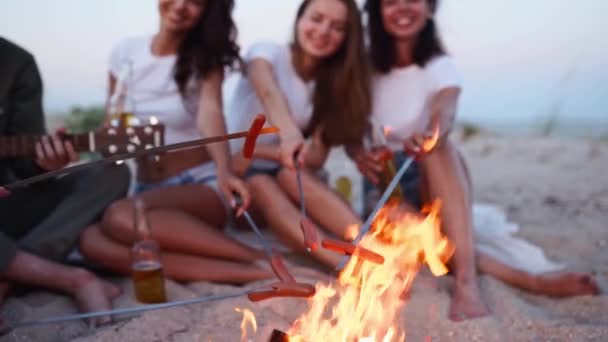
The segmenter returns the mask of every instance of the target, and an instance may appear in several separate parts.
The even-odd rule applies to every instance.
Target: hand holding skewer
[[[302,164],[297,161],[299,155],[294,156],[295,164],[298,189],[299,195],[301,216],[300,227],[303,233],[304,241],[306,248],[309,253],[314,252],[318,247],[317,227],[307,215],[306,210],[304,191],[303,187],[302,178]]]
[[[265,237],[247,210],[242,207],[237,212],[238,216],[242,215],[244,217],[262,245],[267,256],[271,267],[280,282],[272,284],[261,289],[252,291],[248,294],[248,298],[254,302],[279,297],[309,297],[315,294],[315,290],[314,286],[304,283],[298,283],[288,270],[282,257],[273,251],[271,245]],[[249,160],[253,157],[257,138],[265,122],[265,118],[260,116],[255,119],[245,143],[243,150],[243,157]],[[242,205],[241,199],[237,196],[237,207]]]
[[[375,219],[377,214],[385,205],[404,174],[418,156],[410,156],[400,168],[395,175],[385,190],[372,212],[364,223],[356,238],[353,242],[356,246],[359,244],[365,234],[370,230],[371,226]],[[422,146],[423,148],[422,153],[429,153],[434,149],[438,141],[439,135],[439,130],[437,126],[433,135],[430,139],[425,140]],[[341,271],[350,259],[350,256],[345,256],[336,268],[337,271]]]

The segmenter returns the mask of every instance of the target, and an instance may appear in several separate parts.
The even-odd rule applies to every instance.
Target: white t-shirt
[[[173,72],[176,59],[175,55],[158,57],[152,54],[152,36],[128,38],[118,43],[112,51],[109,64],[110,72],[117,78],[121,70],[127,62],[132,62],[132,71],[130,79],[126,80],[129,93],[135,103],[135,114],[142,118],[147,119],[153,116],[159,119],[165,126],[165,144],[171,144],[200,138],[200,134],[197,128],[196,119],[198,104],[198,96],[193,96],[191,100],[184,101],[173,78]],[[188,92],[197,91],[191,88],[196,86],[192,85]]]
[[[445,55],[433,58],[424,68],[414,65],[402,68],[394,68],[387,74],[376,74],[373,79],[373,98],[372,117],[375,122],[389,129],[388,141],[391,148],[397,150],[403,150],[403,140],[415,133],[425,130],[430,122],[430,102],[433,96],[441,90],[450,87],[461,87],[462,82],[460,73],[452,58]]]
[[[292,54],[289,46],[266,42],[255,43],[249,50],[245,58],[246,63],[256,59],[262,59],[269,62],[273,66],[274,76],[287,101],[291,114],[297,126],[302,130],[306,128],[312,116],[312,99],[314,87],[314,81],[304,81],[297,74],[292,63]],[[251,83],[245,75],[239,75],[236,84],[234,91],[228,101],[226,111],[228,132],[247,130],[256,115],[265,112]],[[274,135],[260,136],[258,143],[271,143],[278,142],[278,136]],[[243,139],[231,140],[231,148],[233,154],[239,151],[244,143]],[[273,164],[263,161],[255,161],[255,165],[260,166]]]

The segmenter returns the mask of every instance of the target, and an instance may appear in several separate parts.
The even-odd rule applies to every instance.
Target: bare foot
[[[111,301],[118,296],[121,292],[120,288],[106,281],[102,280],[93,274],[87,271],[78,271],[83,273],[78,275],[74,287],[73,293],[74,297],[77,302],[79,307],[82,312],[92,312],[109,310],[113,307]],[[111,317],[101,317],[88,322],[93,325],[100,324],[105,324],[111,322]]]
[[[480,291],[476,283],[459,284],[455,283],[449,310],[449,319],[456,322],[459,322],[471,319],[483,317],[489,315],[490,312],[488,308],[481,298]]]
[[[585,295],[599,295],[601,292],[600,288],[596,281],[592,275],[573,272],[557,272],[555,273],[547,273],[536,276],[536,292],[549,296],[556,297],[567,297]]]

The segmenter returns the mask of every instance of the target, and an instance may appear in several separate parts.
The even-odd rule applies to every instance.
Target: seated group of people
[[[346,227],[363,222],[348,204],[313,174],[322,168],[331,147],[344,146],[370,184],[378,183],[379,156],[363,146],[372,119],[392,130],[387,142],[400,165],[409,153],[420,157],[401,181],[410,210],[417,210],[425,200],[441,198],[443,231],[457,246],[450,266],[455,279],[449,316],[456,321],[489,314],[476,281],[479,270],[523,289],[547,295],[562,296],[599,293],[591,276],[576,273],[532,274],[474,249],[471,181],[462,156],[448,136],[454,121],[462,84],[456,65],[443,48],[435,22],[436,0],[414,1],[366,0],[364,9],[368,18],[366,47],[362,13],[354,0],[303,0],[293,22],[293,38],[289,44],[258,42],[241,58],[232,15],[234,0],[158,0],[160,27],[154,35],[124,39],[112,51],[109,68],[109,96],[115,91],[117,78],[126,63],[132,68],[126,85],[139,117],[156,116],[166,127],[165,142],[169,144],[227,133],[247,129],[255,114],[263,112],[279,131],[278,136],[260,136],[252,162],[242,157],[240,142],[211,144],[203,148],[171,153],[159,161],[139,160],[135,194],[126,198],[131,176],[125,165],[106,165],[36,184],[0,199],[0,298],[16,283],[50,288],[72,294],[84,311],[108,309],[120,289],[86,270],[61,263],[76,245],[87,260],[123,275],[131,273],[130,250],[136,238],[133,226],[134,195],[145,201],[153,238],[161,245],[164,276],[179,281],[211,281],[237,283],[274,278],[274,274],[262,261],[265,254],[224,234],[222,228],[234,212],[247,207],[291,249],[304,252],[304,240],[299,224],[301,218],[295,167],[302,167],[308,214],[325,233],[344,239]],[[33,57],[18,46],[0,38],[0,135],[44,134],[41,81]],[[4,184],[63,167],[78,158],[71,145],[52,135],[39,140],[35,158],[9,158],[1,161],[0,181]],[[241,69],[232,99],[224,106],[221,96],[225,70]],[[333,269],[340,261],[340,255],[320,248],[310,254],[320,263]],[[439,127],[439,143],[433,151],[422,155],[425,139]],[[242,208],[236,201],[237,194],[242,200]]]

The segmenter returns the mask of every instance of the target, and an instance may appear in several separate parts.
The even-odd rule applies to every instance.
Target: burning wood
[[[281,331],[274,329],[269,340],[269,342],[289,342],[290,340],[290,336],[285,333]]]
[[[322,241],[322,246],[326,249],[334,251],[343,254],[357,257],[371,262],[377,264],[384,264],[384,257],[372,251],[362,247],[353,245],[353,244],[347,242],[336,240],[327,239]]]

